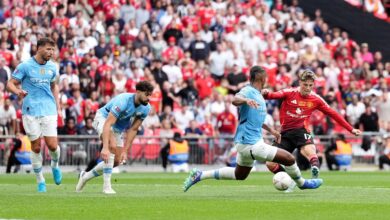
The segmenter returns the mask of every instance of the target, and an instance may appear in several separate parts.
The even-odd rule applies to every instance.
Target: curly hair
[[[152,84],[148,81],[140,81],[142,82],[138,82],[136,85],[136,90],[139,91],[146,92],[150,93],[153,92],[154,88]]]

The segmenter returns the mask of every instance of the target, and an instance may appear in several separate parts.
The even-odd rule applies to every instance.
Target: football
[[[273,184],[276,189],[282,191],[286,190],[292,182],[293,181],[291,177],[285,172],[278,172],[278,173],[274,175],[273,180]]]

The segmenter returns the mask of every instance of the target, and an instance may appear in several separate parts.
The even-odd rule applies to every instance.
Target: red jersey
[[[320,96],[313,92],[306,96],[302,96],[299,91],[299,86],[298,88],[284,89],[280,91],[276,92],[270,92],[263,97],[266,99],[281,99],[283,100],[280,111],[280,120],[282,133],[284,131],[301,128],[305,128],[309,131],[308,124],[309,126],[310,117],[313,111],[318,110],[329,116],[341,125],[346,129],[351,132],[353,128],[349,123],[326,103]]]
[[[214,129],[212,124],[210,123],[205,122],[205,123],[200,126],[200,130],[206,135],[209,136],[213,136],[214,134]]]
[[[232,134],[234,134],[236,130],[236,122],[237,120],[235,116],[230,112],[228,112],[224,111],[217,116],[217,124],[220,125],[218,129],[219,131],[220,132]]]

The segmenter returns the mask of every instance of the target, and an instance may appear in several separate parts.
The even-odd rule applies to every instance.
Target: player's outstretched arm
[[[136,117],[133,122],[131,127],[128,129],[124,145],[123,150],[121,154],[121,158],[120,160],[121,162],[125,162],[127,159],[127,153],[135,138],[137,134],[138,130],[141,125],[143,120],[141,118],[137,117]]]
[[[7,82],[7,86],[6,87],[8,91],[12,93],[17,95],[19,97],[23,98],[28,95],[28,92],[24,90],[19,88],[18,86],[20,83],[19,81],[13,78],[11,79]]]
[[[261,92],[262,96],[266,99],[284,99],[287,94],[288,96],[288,92],[291,90],[283,90],[276,92],[271,92],[270,90],[266,89],[262,89]]]
[[[234,97],[234,98],[232,102],[233,105],[238,106],[245,104],[249,105],[250,107],[257,108],[259,107],[259,104],[254,100],[246,98],[243,96],[239,94],[236,94]]]
[[[333,109],[322,99],[321,99],[319,104],[318,109],[326,115],[330,116],[333,119],[339,124],[341,125],[347,130],[356,136],[357,136],[361,135],[361,131],[358,129],[354,129],[340,114]]]

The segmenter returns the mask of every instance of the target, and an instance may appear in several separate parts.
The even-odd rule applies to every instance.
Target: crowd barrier
[[[201,136],[199,137],[182,137],[188,141],[190,147],[189,160],[189,164],[207,164],[224,163],[229,152],[233,145],[233,136],[215,137],[209,137]],[[88,162],[99,158],[101,143],[97,136],[59,136],[61,150],[60,165],[66,165],[85,166]],[[165,146],[169,139],[164,137],[155,137],[137,136],[133,144],[128,153],[128,159],[127,164],[139,163],[147,165],[150,164],[161,164],[160,149]],[[362,149],[362,137],[346,136],[346,139],[352,144],[353,154],[353,162],[357,163],[378,164],[378,158],[384,149],[384,137],[390,134],[376,133],[363,133],[370,141],[369,149]],[[5,166],[12,144],[11,145],[13,136],[0,136],[0,166]],[[335,136],[335,135],[314,136],[315,143],[320,156]],[[46,146],[43,152],[44,164],[49,164],[50,158]],[[273,139],[270,135],[264,138],[266,142],[271,143]],[[44,146],[44,141],[41,145]]]

